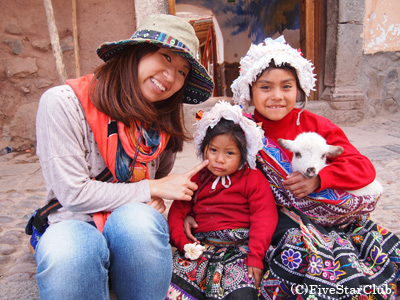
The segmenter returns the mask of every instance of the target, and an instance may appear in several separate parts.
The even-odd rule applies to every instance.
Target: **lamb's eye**
[[[300,152],[296,152],[294,153],[296,158],[301,158],[301,153]]]
[[[326,154],[323,154],[321,158],[323,160],[327,159],[326,158]]]

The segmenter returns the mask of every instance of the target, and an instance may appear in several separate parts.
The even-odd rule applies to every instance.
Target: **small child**
[[[255,108],[254,113],[254,122],[260,123],[265,133],[265,146],[257,157],[259,167],[271,183],[265,190],[272,189],[277,205],[282,207],[279,211],[279,220],[270,249],[266,256],[266,271],[260,286],[260,299],[373,299],[395,299],[396,282],[400,280],[400,241],[398,237],[381,227],[369,219],[369,213],[373,210],[380,195],[365,195],[357,197],[343,191],[360,189],[375,180],[376,174],[373,164],[352,145],[342,130],[328,119],[305,110],[306,99],[315,85],[312,63],[303,57],[301,53],[284,42],[284,39],[276,40],[267,39],[263,44],[252,45],[246,55],[241,59],[240,75],[232,84],[234,101],[246,107],[252,102]],[[291,171],[290,166],[293,153],[280,147],[276,141],[280,138],[293,140],[298,134],[308,131],[316,132],[325,138],[328,144],[342,146],[344,150],[343,154],[329,159],[329,163],[315,178],[307,178],[300,173]],[[370,287],[386,287],[385,292],[377,291]],[[303,108],[295,108],[296,102],[303,102]],[[316,286],[315,290],[306,288]]]
[[[263,259],[268,248],[277,223],[277,211],[273,196],[268,186],[268,182],[261,172],[256,169],[256,154],[262,147],[262,131],[254,122],[243,116],[239,106],[233,106],[226,102],[219,102],[197,122],[197,130],[194,137],[199,158],[209,160],[208,166],[197,174],[192,179],[199,187],[190,202],[174,201],[167,216],[170,227],[171,243],[178,248],[173,257],[173,270],[172,281],[167,299],[176,299],[184,295],[190,299],[257,299],[257,291],[263,272]],[[193,216],[198,225],[193,234],[199,240],[192,245],[185,234],[183,228],[184,219],[189,215]],[[195,255],[198,249],[200,256]]]

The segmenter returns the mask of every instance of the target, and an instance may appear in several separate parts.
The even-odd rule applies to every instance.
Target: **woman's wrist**
[[[151,197],[160,197],[159,195],[158,182],[156,182],[160,179],[150,179],[148,180],[150,193]]]

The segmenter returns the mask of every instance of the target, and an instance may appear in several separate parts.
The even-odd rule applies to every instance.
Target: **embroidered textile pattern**
[[[281,206],[277,228],[265,260],[267,270],[260,285],[259,299],[395,299],[400,278],[400,241],[397,236],[369,220],[369,212],[373,210],[380,195],[356,197],[341,191],[330,190],[300,199],[284,189],[282,182],[285,175],[291,172],[290,163],[278,146],[267,138],[264,150],[269,156],[258,156],[258,165],[268,179],[277,203]]]
[[[310,250],[304,241],[304,234],[302,229],[293,227],[286,214],[281,214],[280,221],[288,224],[286,228],[280,227],[280,233],[283,237],[267,252],[268,270],[261,281],[260,299],[292,299],[296,296],[300,299],[396,299],[396,285],[399,280],[400,252],[400,243],[398,238],[393,234],[370,221],[355,222],[342,230],[325,228],[312,224],[303,214],[301,217],[302,221],[309,230],[314,240],[318,240],[314,245],[314,250]],[[362,237],[363,243],[359,243],[360,237]],[[313,286],[317,288],[310,289]]]
[[[192,299],[179,287],[186,286],[185,290],[189,290],[194,297],[204,298],[204,296],[214,299],[222,299],[233,291],[248,288],[255,292],[255,288],[254,281],[248,277],[248,270],[244,261],[247,256],[249,249],[247,245],[249,230],[245,228],[226,230],[195,234],[196,238],[201,241],[205,248],[201,257],[194,261],[187,259],[177,251],[175,253],[173,257],[173,277],[169,292],[168,299]]]

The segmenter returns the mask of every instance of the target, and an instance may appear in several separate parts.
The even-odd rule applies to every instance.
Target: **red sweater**
[[[211,186],[217,176],[215,176],[203,186],[200,180],[200,176],[204,171],[195,175],[191,180],[200,186],[195,201],[174,201],[169,211],[168,219],[170,230],[171,243],[182,251],[185,244],[191,243],[184,234],[183,225],[183,221],[188,214],[193,215],[199,227],[194,232],[205,232],[239,228],[250,228],[249,237],[249,247],[250,251],[246,261],[247,265],[263,269],[263,260],[266,252],[270,244],[272,236],[275,231],[278,218],[275,202],[267,180],[259,170],[251,170],[247,168],[242,176],[242,169],[236,172],[230,176],[231,182],[231,186],[227,189],[219,182],[213,192]]]
[[[329,120],[325,118],[307,111],[303,111],[300,116],[300,126],[295,125],[300,109],[294,108],[286,117],[279,121],[271,121],[265,118],[256,110],[254,114],[254,119],[257,123],[262,122],[262,127],[266,135],[276,142],[278,138],[281,138],[293,140],[299,133],[306,132],[316,132],[325,138],[328,144],[341,146],[345,149],[342,154],[328,161],[329,165],[320,171],[321,185],[320,190],[328,188],[350,190],[358,189],[365,186],[373,181],[377,175],[374,167],[368,158],[364,156],[351,144],[343,131]],[[290,151],[283,149],[291,160],[293,155]],[[269,159],[265,154],[261,152],[265,160]]]

